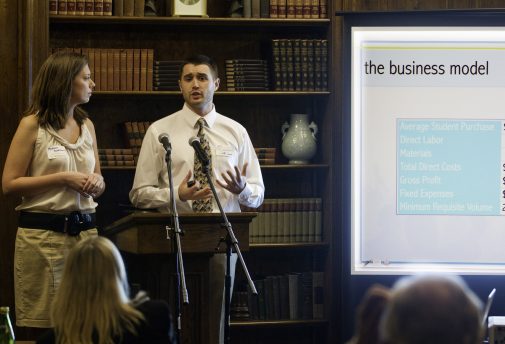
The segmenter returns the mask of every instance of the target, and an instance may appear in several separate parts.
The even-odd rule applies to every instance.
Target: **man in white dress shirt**
[[[201,117],[205,120],[203,130],[205,137],[209,144],[212,163],[211,176],[215,184],[217,194],[225,212],[240,212],[240,205],[255,208],[260,206],[264,197],[264,186],[260,166],[252,144],[246,129],[239,123],[216,112],[212,97],[219,86],[218,70],[215,62],[207,56],[199,55],[186,60],[181,67],[179,85],[185,102],[182,109],[151,124],[144,137],[139,157],[133,186],[129,194],[132,204],[139,208],[155,208],[165,212],[170,212],[170,196],[165,151],[158,138],[161,133],[168,134],[172,148],[171,152],[175,202],[179,213],[193,212],[193,201],[212,198],[212,212],[220,211],[210,188],[197,182],[193,185],[187,183],[193,179],[195,154],[193,147],[189,145],[189,138],[197,136],[200,127],[198,121]],[[226,262],[225,254],[215,254],[211,261],[210,275],[216,281],[211,281],[210,299],[210,309],[220,311],[211,315],[210,330],[212,343],[223,343],[224,317],[224,277]],[[232,261],[232,276],[234,275],[236,256],[234,253]]]

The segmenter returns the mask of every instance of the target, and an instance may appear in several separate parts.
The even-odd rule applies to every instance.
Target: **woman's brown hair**
[[[69,108],[69,102],[72,92],[73,81],[76,77],[88,63],[86,56],[72,52],[61,51],[50,55],[43,64],[38,73],[34,81],[31,93],[31,102],[24,115],[36,114],[40,126],[51,126],[56,130],[62,129],[64,125]],[[79,125],[82,125],[88,116],[86,112],[78,106],[76,106],[73,114],[74,118]]]

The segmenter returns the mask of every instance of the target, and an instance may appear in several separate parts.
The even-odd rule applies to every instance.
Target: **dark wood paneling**
[[[17,72],[18,54],[18,39],[17,22],[18,4],[17,0],[0,0],[0,31],[2,35],[0,42],[0,113],[2,124],[0,128],[0,160],[2,168],[7,154],[11,139],[17,126],[18,118],[18,76]],[[13,275],[13,265],[14,243],[17,221],[13,209],[18,200],[4,197],[1,193],[0,198],[0,218],[2,224],[0,228],[0,305],[11,307],[11,313],[14,314]]]
[[[47,5],[45,1],[33,0],[0,0],[0,31],[2,35],[0,42],[0,113],[2,125],[0,127],[0,160],[2,171],[11,140],[17,127],[21,113],[28,103],[29,88],[33,76],[47,55],[47,18]],[[2,224],[0,231],[0,305],[11,306],[11,318],[15,322],[13,276],[13,266],[14,246],[17,224],[17,215],[14,208],[21,201],[16,197],[6,197],[0,193],[0,217]],[[15,328],[17,339],[34,339],[40,331],[29,331],[25,329]]]

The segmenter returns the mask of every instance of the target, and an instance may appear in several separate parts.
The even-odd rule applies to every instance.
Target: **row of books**
[[[255,211],[259,214],[251,221],[249,229],[249,237],[250,243],[271,243],[322,242],[322,198],[285,198],[283,199],[265,199],[262,205],[258,208],[254,209],[243,207],[243,211]]]
[[[68,50],[76,52],[86,56],[88,60],[88,64],[91,72],[91,76],[95,84],[95,91],[151,91],[153,83],[153,49],[113,49],[91,48],[52,48],[53,53],[60,50]]]
[[[162,91],[179,91],[179,82],[180,67],[183,61],[179,60],[154,60],[153,81],[153,90]]]
[[[328,41],[324,39],[272,39],[272,53],[274,84],[274,89],[282,91],[328,91]]]
[[[64,15],[87,16],[144,16],[145,12],[145,0],[49,0],[49,13],[52,15]]]
[[[53,53],[60,50],[70,50],[87,56],[96,91],[178,91],[179,68],[182,61],[176,60],[154,60],[154,49],[117,49],[95,48],[52,48]],[[277,91],[328,91],[328,41],[323,39],[272,39],[272,59],[273,89]],[[265,91],[270,89],[269,70],[268,61],[261,59],[226,59],[225,66],[226,87],[228,91]]]
[[[127,148],[128,149],[114,148],[116,149],[110,148],[99,148],[98,150],[100,165],[109,167],[112,166],[135,166],[138,154],[134,154],[134,150]]]
[[[270,147],[257,147],[256,146],[255,151],[260,165],[274,165],[276,162],[276,148]]]
[[[258,59],[227,59],[225,62],[225,67],[226,85],[228,91],[264,91],[269,89],[268,64],[266,60]]]
[[[125,139],[125,143],[131,153],[127,153],[121,152],[121,149],[118,149],[119,153],[114,153],[114,151],[110,151],[104,154],[133,154],[134,156],[138,155],[143,139],[148,128],[152,122],[146,121],[127,121],[122,123]],[[259,161],[260,165],[270,165],[275,164],[276,160],[276,148],[272,147],[260,147],[255,149],[255,151]]]
[[[275,18],[298,19],[312,19],[327,18],[327,7],[326,0],[244,0],[241,16],[245,18]]]
[[[128,121],[123,123],[123,126],[125,135],[125,139],[127,146],[137,153],[140,148],[142,144],[142,141],[149,126],[150,126],[151,122],[147,121]]]
[[[230,314],[233,319],[268,320],[290,320],[313,319],[320,319],[324,318],[324,272],[303,272],[301,273],[291,273],[282,275],[268,276],[262,279],[255,279],[254,283],[258,293],[257,296],[253,294],[249,286],[247,286],[247,291],[238,291],[234,292],[230,309]]]

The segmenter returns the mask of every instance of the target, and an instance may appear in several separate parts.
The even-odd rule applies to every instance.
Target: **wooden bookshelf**
[[[325,301],[330,306],[333,257],[331,253],[333,230],[333,155],[331,151],[334,142],[335,108],[332,92],[335,86],[329,78],[327,91],[276,91],[234,92],[226,91],[225,84],[215,95],[214,101],[218,112],[236,120],[246,127],[255,147],[276,147],[278,158],[275,165],[261,165],[266,188],[265,198],[319,197],[323,199],[323,242],[259,244],[252,244],[245,257],[252,276],[279,274],[293,271],[294,266],[304,271],[325,271]],[[271,63],[271,43],[273,38],[294,39],[328,39],[328,71],[332,70],[333,61],[331,57],[334,24],[332,19],[226,18],[226,9],[230,2],[223,0],[208,0],[208,18],[65,16],[44,14],[40,25],[47,28],[47,42],[40,47],[39,54],[46,55],[54,48],[139,49],[154,49],[154,60],[179,60],[194,53],[203,53],[213,57],[222,72],[225,59],[265,59]],[[121,125],[128,121],[154,121],[180,109],[183,103],[180,91],[107,91],[95,91],[90,101],[85,107],[95,125],[99,148],[126,148]],[[241,342],[241,332],[257,331],[261,343],[276,343],[281,339],[296,343],[328,343],[332,341],[328,333],[332,324],[328,305],[324,319],[245,321],[233,321],[232,343]],[[291,113],[307,113],[319,127],[317,137],[318,147],[316,155],[307,165],[289,165],[281,152],[281,125],[289,119]],[[135,166],[102,166],[107,190],[98,201],[97,217],[100,224],[106,226],[124,215],[129,203],[128,194],[133,181]],[[244,277],[237,268],[236,287],[244,283]],[[328,14],[332,13],[332,4],[328,2]]]

